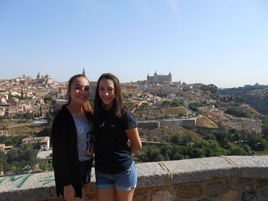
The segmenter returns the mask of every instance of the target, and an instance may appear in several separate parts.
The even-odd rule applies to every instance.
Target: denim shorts
[[[126,191],[132,190],[136,188],[137,184],[137,175],[136,168],[134,162],[133,162],[130,168],[117,174],[107,174],[96,171],[96,188],[99,189],[104,189],[113,187],[119,190]]]
[[[92,157],[90,160],[84,161],[79,161],[80,173],[80,179],[83,187],[83,184],[86,184],[90,182],[91,180],[91,171],[93,159]]]

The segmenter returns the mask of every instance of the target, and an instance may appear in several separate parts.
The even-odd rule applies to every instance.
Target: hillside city
[[[230,145],[230,141],[238,145],[243,144],[243,150],[248,150],[247,154],[256,154],[257,151],[263,151],[268,150],[268,127],[267,114],[258,111],[250,105],[245,103],[245,98],[239,95],[235,96],[228,94],[221,94],[216,86],[212,84],[207,85],[200,83],[189,84],[181,82],[173,82],[171,72],[166,75],[160,75],[155,72],[152,76],[148,74],[146,80],[128,83],[122,83],[122,90],[125,104],[135,115],[138,121],[138,126],[140,134],[144,144],[150,143],[190,145],[194,145],[197,139],[204,139],[212,141],[217,139],[222,146],[227,150],[232,149],[233,145]],[[54,116],[61,106],[67,102],[67,83],[55,81],[48,75],[40,75],[39,72],[34,79],[26,75],[12,79],[0,80],[0,175],[28,172],[34,169],[30,164],[26,163],[20,168],[14,162],[12,168],[10,165],[16,155],[20,155],[19,147],[23,150],[27,151],[33,155],[37,155],[37,159],[32,161],[34,167],[39,162],[39,170],[51,170],[50,157],[51,150],[50,135],[51,124]],[[153,149],[144,147],[144,152],[137,154],[137,160],[142,161],[179,159],[158,148]],[[204,150],[200,150],[200,154],[187,155],[180,152],[180,158],[195,157],[204,157],[212,155],[204,152]],[[90,91],[91,91],[90,100],[93,103],[96,86],[96,82],[91,82]],[[225,132],[225,138],[219,137],[218,133],[222,133],[229,130],[235,138],[229,138]],[[251,135],[257,136],[252,144],[247,143],[253,138],[249,137],[243,141],[243,132],[247,135]],[[153,151],[164,152],[159,155],[148,157],[148,153],[155,152]],[[224,146],[217,138],[226,140],[228,137],[228,141]],[[30,152],[30,147],[36,148],[36,152]],[[185,135],[193,136],[187,141]],[[209,134],[215,134],[216,137],[210,138]],[[245,141],[247,144],[250,148],[245,148]],[[242,151],[235,153],[246,154]],[[228,155],[228,150],[223,152]],[[84,68],[82,73],[86,74]]]

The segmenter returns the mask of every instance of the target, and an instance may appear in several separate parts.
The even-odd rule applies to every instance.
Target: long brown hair
[[[105,79],[109,79],[113,81],[115,89],[115,99],[113,104],[114,114],[116,117],[121,118],[122,114],[121,111],[123,102],[121,101],[123,100],[122,96],[120,83],[118,78],[114,75],[110,73],[105,73],[101,75],[98,80],[96,89],[94,105],[94,114],[97,114],[98,117],[100,113],[103,109],[103,103],[99,95],[99,84],[101,80]]]
[[[65,106],[69,105],[71,101],[70,90],[71,92],[71,87],[74,81],[78,78],[82,77],[88,80],[88,81],[90,85],[90,81],[89,80],[85,75],[81,74],[77,74],[73,76],[69,79],[68,84],[68,102]],[[83,110],[84,111],[86,116],[88,117],[86,118],[91,118],[93,114],[93,109],[89,101],[90,100],[86,101],[85,101],[82,106]]]

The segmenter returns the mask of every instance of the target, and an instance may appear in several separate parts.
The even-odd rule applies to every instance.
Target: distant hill
[[[238,96],[242,96],[244,99],[244,103],[245,103],[256,109],[259,112],[263,114],[268,114],[268,85],[262,85],[256,84],[254,85],[245,85],[244,87],[232,88],[223,89],[219,89],[219,94],[224,95]]]

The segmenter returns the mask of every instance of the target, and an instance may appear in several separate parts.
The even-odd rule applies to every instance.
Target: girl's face
[[[85,77],[77,77],[73,82],[69,90],[69,92],[71,99],[71,103],[82,104],[89,99],[90,92],[89,94],[90,87],[89,82]]]
[[[106,111],[112,108],[116,95],[115,94],[115,89],[113,80],[109,79],[102,79],[99,83],[99,92],[98,92],[101,99],[104,105]]]

